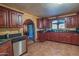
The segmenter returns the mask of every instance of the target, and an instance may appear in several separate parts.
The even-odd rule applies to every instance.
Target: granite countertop
[[[0,39],[0,45],[1,45],[6,42],[8,41],[12,41],[13,40],[16,38],[26,36],[24,35],[22,36],[20,36],[12,38],[2,39]]]
[[[75,30],[48,30],[44,31],[45,30],[41,31],[37,31],[40,32],[72,32],[79,33]]]

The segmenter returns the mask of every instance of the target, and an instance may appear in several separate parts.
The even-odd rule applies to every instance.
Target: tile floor
[[[22,56],[79,56],[79,46],[72,45],[68,44],[61,43],[49,41],[44,41],[46,42],[37,42],[30,45],[29,44],[28,51],[28,52]]]

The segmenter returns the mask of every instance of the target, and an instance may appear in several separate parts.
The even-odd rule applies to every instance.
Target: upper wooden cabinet
[[[51,28],[51,21],[53,20],[48,19],[44,19],[44,27],[47,28]]]
[[[75,15],[71,15],[62,17],[61,18],[65,19],[65,28],[79,28],[79,14],[77,12]],[[47,18],[41,18],[37,20],[37,26],[39,29],[42,28],[51,28],[52,20],[54,19],[51,20]],[[59,20],[60,19],[61,21],[60,17],[57,17],[56,20]]]
[[[5,8],[0,7],[0,28],[7,27],[7,22],[8,18],[7,20],[8,16],[8,10]]]
[[[78,23],[79,25],[78,19],[78,15],[73,15],[75,16],[70,16],[65,18],[65,24],[67,28],[78,28],[79,27]]]
[[[43,19],[37,19],[37,28],[39,29],[43,29],[44,27]]]
[[[51,21],[52,20],[48,19],[44,18],[46,19],[38,19],[37,22],[37,28],[40,29],[47,28],[51,28]]]
[[[10,28],[18,28],[22,27],[22,18],[23,14],[19,12],[6,8],[2,7],[0,7],[0,28],[5,28],[3,27]]]
[[[16,22],[18,26],[16,27],[22,27],[23,22],[22,19],[23,19],[22,16],[24,14],[18,13],[17,14],[17,21]]]
[[[13,28],[11,27],[15,28],[17,24],[16,25],[17,16],[15,11],[11,11],[10,10],[9,15],[10,27]]]

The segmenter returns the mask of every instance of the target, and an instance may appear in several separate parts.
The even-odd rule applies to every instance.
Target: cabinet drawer
[[[8,41],[4,43],[0,46],[0,55],[5,55],[8,56],[6,55],[10,56],[13,55],[12,44],[11,46],[11,41]]]

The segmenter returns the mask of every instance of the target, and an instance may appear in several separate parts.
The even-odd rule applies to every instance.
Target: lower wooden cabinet
[[[79,34],[78,33],[66,32],[49,32],[41,33],[43,32],[38,32],[38,41],[54,41],[66,43],[72,44],[79,45]]]
[[[64,41],[63,42],[67,43],[71,43],[71,33],[67,33],[69,32],[65,33],[67,32],[64,33],[60,35],[65,36],[63,37]]]
[[[12,46],[11,41],[10,41],[3,43],[0,47],[0,56],[12,56],[13,54]]]
[[[79,45],[79,34],[77,33],[73,33],[71,34],[72,36],[71,40],[72,44],[74,44]]]
[[[58,36],[59,38],[58,33],[53,32],[49,32],[49,37],[48,35],[49,39],[47,40],[58,41],[59,39],[58,40]]]
[[[48,33],[38,32],[37,33],[37,37],[38,35],[37,40],[39,41],[43,41],[48,40]]]

